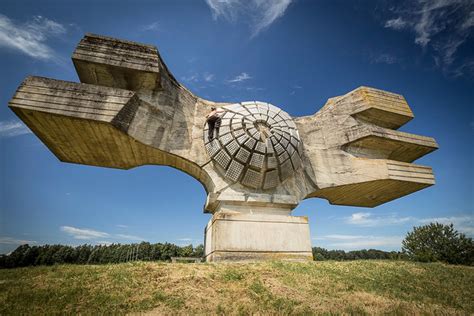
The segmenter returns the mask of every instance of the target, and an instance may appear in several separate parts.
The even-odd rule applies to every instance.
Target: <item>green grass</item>
[[[361,261],[337,262],[332,261],[300,263],[278,262],[235,264],[182,264],[143,262],[103,265],[64,265],[0,270],[0,315],[37,314],[120,314],[149,311],[155,314],[292,314],[298,315],[327,314],[473,314],[474,310],[474,267],[392,261]]]

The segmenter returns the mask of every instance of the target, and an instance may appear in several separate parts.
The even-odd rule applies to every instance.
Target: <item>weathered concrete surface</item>
[[[243,103],[220,107],[224,112],[222,116],[222,123],[218,136],[211,141],[207,135],[208,126],[204,128],[204,140],[208,156],[212,158],[214,165],[223,177],[233,183],[238,182],[246,187],[266,190],[273,189],[290,177],[301,167],[301,154],[302,150],[301,141],[295,124],[290,116],[285,112],[271,104],[260,102],[241,102]]]
[[[314,197],[326,198],[331,204],[373,207],[435,184],[431,167],[417,165],[412,162],[439,147],[434,139],[397,131],[399,127],[413,118],[413,114],[403,96],[369,87],[360,87],[342,96],[331,98],[315,115],[293,118],[277,107],[263,102],[217,103],[199,98],[190,92],[173,77],[159,55],[156,47],[87,33],[73,54],[73,61],[82,84],[29,76],[20,86],[8,105],[33,131],[61,161],[107,167],[127,169],[146,164],[168,165],[186,172],[202,183],[208,195],[203,209],[214,214],[207,231],[206,253],[208,260],[261,259],[274,257],[294,259],[308,258],[311,250],[308,225],[289,215],[302,199]],[[213,142],[208,142],[205,118],[212,105],[225,110],[220,136]],[[269,224],[274,216],[285,216],[285,221]]]
[[[296,217],[278,213],[282,211],[267,208],[261,210],[261,214],[250,211],[244,212],[216,212],[205,228],[205,247],[206,261],[220,261],[229,259],[242,261],[247,260],[253,260],[261,258],[272,259],[311,260],[312,256],[309,227],[307,217]]]

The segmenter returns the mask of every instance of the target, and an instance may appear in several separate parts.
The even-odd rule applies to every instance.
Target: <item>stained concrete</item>
[[[148,164],[167,165],[188,173],[203,185],[207,193],[204,211],[214,214],[206,229],[206,256],[208,261],[279,258],[296,259],[311,259],[311,247],[308,222],[304,218],[292,217],[291,212],[301,200],[314,197],[325,198],[332,204],[373,207],[433,185],[435,181],[431,167],[416,165],[413,161],[437,149],[438,145],[433,138],[396,131],[415,116],[402,95],[368,87],[360,87],[344,95],[330,98],[316,114],[302,117],[291,117],[282,108],[260,101],[249,101],[232,104],[211,102],[194,95],[175,79],[153,46],[87,33],[77,47],[72,58],[81,83],[77,83],[29,76],[20,86],[8,105],[62,162],[126,169]],[[216,148],[208,141],[205,118],[212,105],[221,108],[229,115],[223,117],[223,131],[215,141]],[[260,132],[274,131],[262,138]]]

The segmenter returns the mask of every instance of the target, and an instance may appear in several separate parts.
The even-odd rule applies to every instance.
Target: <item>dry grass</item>
[[[474,313],[474,295],[472,289],[474,282],[474,268],[439,264],[426,264],[395,261],[365,261],[337,262],[328,261],[324,262],[293,263],[279,262],[236,264],[180,264],[143,262],[109,265],[68,265],[0,270],[0,314],[98,314],[109,313],[118,314],[147,312],[151,314],[378,314],[426,314],[461,315]]]

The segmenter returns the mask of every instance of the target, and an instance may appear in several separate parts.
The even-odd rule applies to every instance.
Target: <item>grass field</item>
[[[77,313],[88,314],[148,312],[152,314],[343,314],[474,314],[474,267],[455,266],[440,264],[427,264],[398,261],[360,261],[345,262],[330,261],[301,263],[278,262],[235,264],[193,264],[142,262],[104,265],[64,265],[0,270],[0,315]]]

